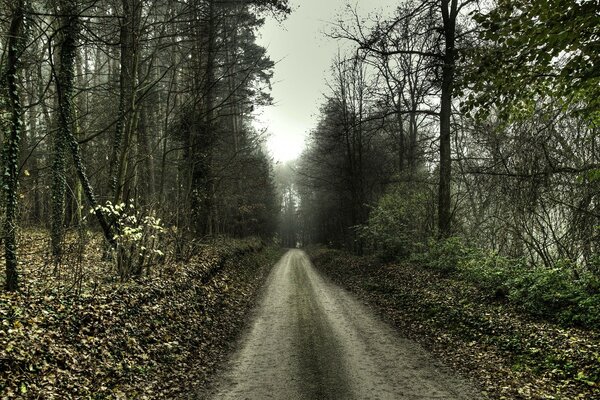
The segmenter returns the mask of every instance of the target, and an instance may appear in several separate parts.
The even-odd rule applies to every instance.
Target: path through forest
[[[289,250],[274,268],[267,282],[262,301],[255,311],[250,328],[212,395],[216,399],[469,399],[480,398],[467,383],[441,369],[431,356],[414,342],[401,338],[348,293],[319,275],[305,253],[299,250]]]

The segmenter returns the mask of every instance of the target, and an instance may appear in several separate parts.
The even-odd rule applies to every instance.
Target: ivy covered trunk
[[[58,128],[57,141],[61,142],[60,162],[54,163],[57,168],[54,173],[58,180],[64,183],[65,150],[70,150],[78,177],[81,183],[89,205],[95,210],[95,214],[106,238],[112,248],[116,248],[116,243],[109,225],[103,212],[99,207],[92,187],[85,170],[79,149],[79,144],[73,132],[73,93],[74,71],[77,48],[77,40],[79,33],[79,24],[77,0],[62,0],[60,4],[62,13],[61,24],[62,38],[60,47],[59,68],[56,84],[58,100]],[[55,237],[62,240],[63,229],[62,224],[62,216],[64,212],[64,191],[61,198],[59,192],[60,188],[57,187],[57,192],[53,194],[55,218],[52,228],[53,250],[55,243],[58,247],[58,253],[60,256],[60,241],[54,242]]]
[[[4,233],[6,268],[6,290],[15,292],[18,288],[16,225],[18,199],[18,180],[19,146],[23,125],[22,120],[22,109],[19,98],[18,89],[18,75],[19,59],[23,49],[25,28],[24,17],[24,0],[18,0],[14,7],[10,27],[7,48],[7,60],[4,79],[6,100],[10,114],[9,129],[5,137],[4,152],[4,163],[3,186],[6,205],[4,227]]]
[[[75,59],[77,50],[76,46],[78,31],[78,22],[76,0],[60,0],[59,5],[62,16],[60,20],[60,30],[59,61],[56,79],[56,90],[58,101],[58,115],[57,131],[54,141],[54,159],[52,167],[53,180],[52,193],[52,222],[51,231],[52,250],[55,262],[59,263],[61,258],[62,244],[64,233],[64,216],[66,184],[66,163],[65,159],[67,143],[67,138],[71,132],[73,121],[73,91]]]

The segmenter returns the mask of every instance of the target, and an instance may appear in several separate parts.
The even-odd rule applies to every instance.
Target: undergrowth
[[[521,310],[533,316],[550,320],[568,326],[580,326],[592,329],[600,329],[600,278],[589,270],[569,261],[558,262],[551,268],[544,267],[531,263],[524,259],[509,258],[493,252],[469,247],[459,238],[451,238],[441,241],[431,241],[426,251],[412,256],[411,260],[419,265],[469,281],[476,285],[486,298],[509,301]]]
[[[195,386],[204,384],[228,353],[230,344],[242,328],[248,311],[264,279],[280,252],[256,239],[238,240],[222,239],[196,245],[195,254],[187,260],[178,262],[172,259],[155,266],[151,273],[127,282],[102,279],[112,275],[110,261],[103,261],[101,239],[89,238],[90,245],[82,260],[68,259],[57,270],[52,264],[44,265],[47,246],[42,234],[33,233],[24,239],[22,258],[30,262],[23,267],[21,292],[0,294],[0,398],[87,399],[125,399],[186,398]],[[71,290],[75,281],[81,281],[81,290]]]

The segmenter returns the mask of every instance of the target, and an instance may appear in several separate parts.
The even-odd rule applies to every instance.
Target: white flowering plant
[[[114,257],[118,274],[122,279],[126,279],[133,275],[138,276],[149,273],[151,266],[161,261],[165,255],[163,246],[164,240],[160,240],[165,231],[160,219],[151,214],[145,215],[135,208],[133,201],[127,205],[125,203],[113,204],[109,201],[105,205],[97,207],[107,218],[111,223],[114,238],[117,246],[114,250]],[[94,213],[95,208],[89,212]]]

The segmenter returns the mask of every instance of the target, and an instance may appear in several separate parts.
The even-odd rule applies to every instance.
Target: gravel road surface
[[[228,369],[219,380],[210,397],[214,399],[250,399],[254,400],[273,399],[289,400],[298,399],[412,399],[482,399],[465,381],[448,372],[417,344],[401,337],[349,294],[320,275],[303,251],[294,249],[287,252],[277,264],[269,276],[262,300],[255,311],[250,328],[241,341],[239,349],[232,358]]]

